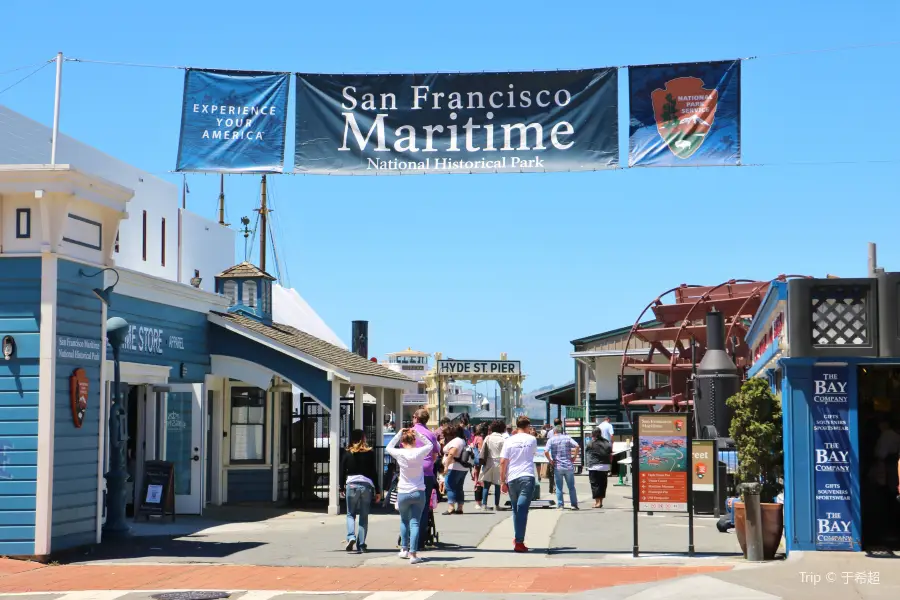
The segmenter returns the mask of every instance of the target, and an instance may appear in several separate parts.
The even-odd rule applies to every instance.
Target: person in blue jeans
[[[514,552],[523,553],[528,551],[525,542],[528,514],[533,497],[535,485],[534,458],[537,445],[536,438],[528,432],[531,430],[530,419],[526,416],[520,416],[516,421],[517,432],[505,440],[501,454],[500,471],[502,485],[501,490],[509,495],[513,516],[514,532]]]
[[[564,509],[563,488],[563,481],[567,486],[572,510],[579,510],[575,487],[573,453],[576,457],[580,449],[577,443],[565,433],[563,426],[559,425],[554,428],[554,435],[548,439],[545,450],[545,454],[553,468],[558,509]]]
[[[463,452],[467,445],[465,430],[461,424],[451,424],[446,431],[446,441],[443,449],[444,455],[443,464],[446,470],[446,477],[445,486],[447,494],[448,510],[444,515],[462,514],[464,501],[464,483],[472,465],[463,464],[461,460]]]
[[[432,493],[437,487],[435,471],[435,462],[440,453],[440,446],[434,433],[427,428],[429,417],[428,409],[418,409],[414,414],[415,430],[429,440],[432,446],[433,452],[426,457],[423,462],[423,467],[425,486],[425,501],[422,514],[419,522],[427,527],[431,513],[431,502]],[[424,550],[426,541],[425,536],[420,536],[417,551]],[[422,445],[418,441],[417,446]]]
[[[424,460],[434,449],[426,437],[414,429],[403,429],[392,438],[385,449],[395,460],[399,468],[399,476],[397,486],[397,505],[401,518],[400,536],[401,544],[400,558],[409,559],[411,565],[421,562],[416,552],[419,546],[420,523],[425,501]],[[422,444],[418,448],[417,443]]]
[[[348,552],[353,550],[355,544],[358,552],[366,552],[366,540],[368,518],[373,499],[377,502],[381,498],[377,487],[376,462],[375,452],[367,444],[364,431],[358,429],[351,432],[349,444],[341,459],[340,486],[346,500],[347,533],[346,548]],[[356,526],[358,518],[358,531]]]

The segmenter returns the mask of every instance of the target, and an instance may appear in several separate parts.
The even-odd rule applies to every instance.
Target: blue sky
[[[378,356],[410,346],[459,358],[494,358],[504,351],[523,362],[528,389],[572,379],[571,339],[632,323],[640,310],[660,292],[681,283],[712,284],[731,278],[770,278],[780,273],[865,275],[867,241],[879,243],[879,261],[887,270],[900,270],[898,215],[900,46],[766,57],[775,54],[900,40],[900,3],[890,0],[857,3],[766,1],[706,4],[574,2],[339,3],[149,2],[4,1],[6,29],[0,39],[0,71],[51,58],[57,51],[84,59],[219,68],[321,72],[370,72],[532,70],[759,57],[743,64],[743,162],[764,167],[655,169],[565,174],[386,177],[272,177],[271,187],[289,281],[345,340],[353,318],[370,320],[370,352]],[[174,174],[183,81],[182,71],[66,63],[61,130],[116,157],[177,182]],[[48,68],[0,96],[0,102],[46,124],[52,122],[53,68]],[[236,223],[258,203],[258,177],[233,176],[226,179],[229,221]],[[192,174],[188,208],[214,219],[219,178]],[[0,75],[1,90],[27,71]],[[624,148],[628,129],[622,119],[620,137]]]

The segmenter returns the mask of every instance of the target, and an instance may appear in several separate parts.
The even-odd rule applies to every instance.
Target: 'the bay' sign
[[[521,365],[520,361],[512,360],[496,360],[490,361],[468,360],[439,360],[437,364],[437,370],[439,375],[455,375],[463,377],[473,375],[477,376],[486,375],[521,375]]]

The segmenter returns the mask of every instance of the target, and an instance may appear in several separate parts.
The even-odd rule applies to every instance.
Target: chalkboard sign
[[[149,520],[151,516],[163,517],[171,515],[173,522],[175,517],[174,482],[174,463],[170,462],[153,460],[144,462],[143,484],[140,497],[140,505],[136,516],[143,516]]]

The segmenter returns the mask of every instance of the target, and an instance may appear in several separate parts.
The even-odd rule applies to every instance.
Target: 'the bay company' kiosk
[[[879,273],[873,278],[797,279],[772,283],[746,336],[753,362],[747,376],[767,377],[776,394],[781,393],[784,428],[785,502],[785,537],[787,551],[838,550],[848,551],[900,549],[900,504],[897,500],[900,412],[900,273]]]

